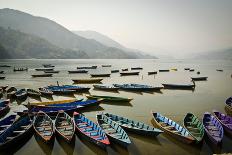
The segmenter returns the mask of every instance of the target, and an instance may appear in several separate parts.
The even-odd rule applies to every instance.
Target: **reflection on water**
[[[58,80],[60,85],[65,84],[73,84],[72,79],[90,78],[90,74],[103,73],[110,73],[110,70],[135,67],[143,67],[138,76],[122,76],[118,73],[111,74],[111,77],[104,77],[102,83],[105,84],[112,84],[116,83],[120,84],[129,83],[147,84],[155,86],[161,86],[161,83],[179,83],[183,84],[190,83],[193,76],[208,76],[208,81],[197,81],[194,91],[190,90],[163,89],[159,92],[134,92],[121,90],[117,92],[102,91],[93,89],[92,84],[79,84],[82,86],[92,87],[88,93],[98,95],[107,95],[127,97],[134,99],[129,103],[116,103],[104,102],[98,107],[91,107],[79,110],[88,118],[96,122],[95,114],[99,111],[105,111],[140,121],[151,125],[151,110],[159,112],[182,125],[183,118],[187,112],[192,112],[201,119],[204,112],[208,111],[210,112],[215,109],[225,113],[224,104],[225,99],[232,95],[232,81],[231,77],[232,69],[232,61],[219,61],[181,60],[2,60],[0,64],[8,64],[17,68],[22,67],[29,67],[28,72],[13,72],[13,67],[9,68],[1,68],[5,73],[6,79],[0,81],[0,85],[5,85],[14,86],[17,88],[31,88],[35,89],[49,85],[55,85]],[[140,136],[132,133],[128,133],[133,143],[125,149],[116,144],[112,144],[104,150],[86,140],[80,136],[76,136],[75,140],[72,144],[68,144],[61,139],[55,138],[53,145],[46,145],[34,136],[25,138],[25,142],[18,145],[14,148],[7,150],[8,152],[1,151],[0,155],[5,154],[12,154],[21,155],[30,154],[37,155],[45,154],[49,155],[64,154],[85,154],[92,155],[97,154],[101,155],[107,154],[124,155],[131,154],[135,155],[146,154],[206,154],[232,152],[232,138],[226,135],[225,136],[221,147],[215,147],[211,145],[206,136],[205,140],[199,145],[187,145],[180,142],[165,134],[162,134],[157,137],[152,137]],[[40,98],[30,98],[24,101],[19,101],[12,99],[11,111],[15,111],[19,109],[26,109],[22,104],[27,104],[28,101],[44,101],[66,99],[75,97],[80,98],[85,98],[84,93],[76,93],[72,96],[57,96],[49,97],[43,96]],[[56,65],[55,70],[61,71],[57,74],[54,74],[53,77],[37,78],[31,78],[31,74],[44,73],[33,69],[39,68],[44,64],[51,64]],[[99,65],[98,69],[94,70],[89,70],[89,74],[68,74],[67,70],[75,70],[77,66],[86,66],[89,65]],[[179,71],[160,72],[156,75],[148,75],[148,71],[152,71],[162,69],[170,69],[175,67]],[[190,72],[183,69],[186,68],[193,68],[196,72]],[[101,67],[102,64],[111,64],[113,67]],[[223,72],[216,71],[217,67],[223,69]],[[197,71],[200,71],[200,75],[197,75]]]

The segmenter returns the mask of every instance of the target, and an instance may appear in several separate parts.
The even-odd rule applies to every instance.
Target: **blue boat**
[[[22,100],[20,99],[25,99],[27,97],[27,93],[26,89],[18,89],[20,90],[16,91],[15,95],[17,99]]]
[[[0,121],[0,135],[8,128],[9,128],[14,121],[15,121],[16,115],[11,115],[7,117]]]
[[[79,91],[89,91],[90,88],[89,87],[85,87],[74,85],[64,85],[60,86],[48,86],[47,88],[53,91],[54,90],[56,90],[59,89],[57,90],[62,89],[70,90]]]
[[[161,129],[166,133],[175,138],[187,144],[191,144],[191,143],[195,142],[195,140],[188,131],[188,130],[180,125],[174,121],[164,116],[157,112],[152,112],[153,120],[152,118],[152,123],[157,126]]]
[[[17,145],[15,144],[20,142],[18,141],[25,139],[26,136],[30,133],[31,133],[32,129],[32,122],[29,117],[28,115],[23,115],[25,116],[22,116],[18,119],[8,128],[0,135],[0,148],[9,148],[10,146]]]
[[[103,113],[99,113],[98,115],[97,113],[97,119],[98,123],[102,129],[106,132],[107,135],[110,139],[111,140],[125,147],[127,147],[130,143],[131,145],[131,142],[128,135],[127,134],[121,126],[117,123],[113,121],[108,117],[104,114]]]
[[[10,108],[9,105],[9,100],[0,100],[0,116],[2,116],[6,114],[6,112],[8,112]]]
[[[144,123],[133,120],[127,118],[112,114],[108,113],[105,113],[106,117],[107,116],[112,120],[116,122],[122,127],[126,130],[133,132],[137,134],[149,136],[157,136],[161,133],[163,133],[163,131],[148,125]]]
[[[148,85],[136,84],[113,84],[114,86],[124,90],[135,91],[153,91],[162,89],[164,87],[156,87]]]
[[[75,123],[76,129],[81,135],[89,141],[92,142],[97,145],[103,148],[104,148],[110,144],[110,143],[106,135],[106,134],[102,128],[84,116],[76,112],[74,112],[73,117]]]
[[[75,124],[73,120],[68,114],[63,111],[59,111],[56,117],[54,127],[55,125],[55,130],[58,135],[69,143],[71,142],[74,137],[75,131]]]
[[[99,105],[102,100],[87,100],[85,101],[77,101],[68,103],[56,104],[50,104],[49,107],[77,107],[81,106],[86,107],[91,106],[95,106]]]
[[[18,115],[21,115],[31,113],[34,115],[38,113],[40,111],[41,111],[49,115],[55,115],[60,111],[65,111],[66,113],[70,113],[70,114],[76,110],[81,109],[79,108],[83,108],[83,106],[77,106],[73,107],[63,106],[58,107],[56,106],[37,106],[33,107],[33,108],[29,110],[25,110],[21,112],[17,112]]]
[[[225,102],[225,104],[226,112],[231,115],[232,113],[232,96],[228,98],[227,98]]]

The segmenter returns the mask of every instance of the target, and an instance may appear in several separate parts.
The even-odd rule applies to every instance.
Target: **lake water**
[[[161,92],[147,93],[137,93],[122,91],[118,93],[107,92],[94,90],[90,85],[85,85],[91,87],[90,94],[103,95],[121,96],[133,98],[130,104],[117,104],[103,103],[97,108],[91,108],[83,112],[85,116],[96,122],[95,115],[98,111],[104,111],[124,116],[136,120],[144,122],[151,125],[151,110],[159,112],[177,122],[182,124],[183,118],[187,112],[192,112],[202,119],[203,113],[207,111],[211,112],[215,109],[225,113],[224,106],[225,99],[232,96],[232,61],[216,61],[210,60],[206,61],[196,60],[109,60],[36,60],[1,60],[0,65],[5,64],[17,67],[29,67],[29,72],[13,72],[13,68],[0,68],[0,70],[5,70],[6,80],[0,80],[0,85],[5,85],[14,86],[18,88],[36,88],[53,84],[57,81],[61,84],[73,84],[71,79],[80,78],[89,78],[90,74],[68,74],[67,70],[75,70],[77,66],[82,66],[99,65],[98,69],[94,70],[89,70],[89,73],[110,73],[110,70],[117,69],[135,67],[144,67],[139,76],[126,76],[121,77],[119,73],[112,73],[110,77],[104,78],[102,83],[106,84],[117,83],[139,83],[159,86],[162,83],[190,83],[190,76],[197,76],[196,71],[201,71],[200,76],[208,76],[208,80],[196,82],[196,87],[194,91],[188,90],[176,90],[162,89]],[[14,153],[18,155],[33,154],[33,155],[50,154],[56,155],[59,154],[86,154],[90,155],[95,154],[108,154],[112,155],[117,154],[129,154],[133,155],[148,154],[206,154],[232,152],[232,138],[225,136],[223,139],[222,147],[213,147],[206,137],[201,145],[190,145],[184,144],[168,136],[164,133],[155,138],[153,137],[140,136],[128,132],[132,144],[125,149],[116,144],[114,144],[105,151],[99,148],[93,144],[78,136],[75,137],[75,143],[71,145],[66,144],[64,141],[56,139],[52,146],[48,146],[36,139],[34,135],[24,144],[16,149],[9,149],[8,153],[0,152],[0,154],[9,154]],[[56,66],[54,70],[59,70],[60,74],[54,74],[53,77],[39,78],[32,78],[31,74],[40,73],[34,70],[36,68],[41,68],[43,64],[52,64]],[[147,71],[152,71],[160,69],[170,69],[175,67],[179,71],[162,72],[155,75],[147,75]],[[11,111],[25,108],[18,102],[12,100]],[[54,100],[57,100],[71,97],[57,96],[53,96]],[[112,64],[111,68],[102,68],[101,64]],[[195,68],[194,72],[185,71],[184,67]],[[74,94],[78,98],[83,98],[84,94]],[[223,72],[216,71],[216,69],[223,69]],[[44,101],[49,99],[41,98]]]

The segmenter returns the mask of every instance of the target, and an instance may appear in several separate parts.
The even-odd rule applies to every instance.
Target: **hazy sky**
[[[154,53],[168,53],[173,55],[178,54],[205,51],[230,47],[232,47],[232,0],[0,0],[0,8],[10,8],[20,10],[34,15],[48,18],[53,20],[71,30],[93,30],[106,35],[117,41],[127,47],[138,49]]]

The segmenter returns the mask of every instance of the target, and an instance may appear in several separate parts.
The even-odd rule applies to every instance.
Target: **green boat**
[[[185,117],[184,118],[183,126],[188,130],[190,134],[196,141],[196,143],[200,143],[202,140],[204,136],[204,128],[202,123],[195,115],[191,113],[187,113]]]
[[[86,95],[87,98],[92,99],[103,99],[103,101],[107,101],[122,102],[129,102],[133,99],[131,98],[118,97],[110,96],[105,96],[91,95]]]

